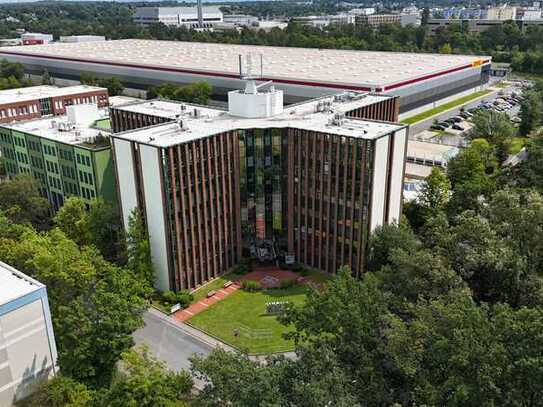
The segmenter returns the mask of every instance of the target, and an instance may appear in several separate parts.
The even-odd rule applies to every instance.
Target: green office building
[[[89,203],[93,198],[100,197],[116,206],[117,202],[109,134],[101,127],[95,125],[100,118],[96,105],[69,106],[66,115],[0,125],[0,149],[4,160],[4,164],[8,177],[23,173],[31,174],[39,183],[40,189],[49,200],[55,213],[62,205],[65,199],[71,196],[79,196]]]

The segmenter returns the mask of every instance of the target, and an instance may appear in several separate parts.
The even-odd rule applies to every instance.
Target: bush
[[[249,292],[253,292],[261,290],[262,287],[261,286],[259,282],[250,280],[243,280],[241,284],[242,288],[247,291]]]
[[[181,291],[176,293],[172,291],[166,291],[162,293],[162,300],[171,306],[178,303],[184,308],[188,307],[193,300],[193,295],[186,290]]]
[[[250,270],[248,266],[244,264],[239,264],[234,268],[233,273],[239,275],[243,275],[247,274]]]
[[[293,287],[297,285],[297,281],[295,279],[292,279],[288,280],[282,280],[280,283],[280,288],[283,289],[288,289]]]

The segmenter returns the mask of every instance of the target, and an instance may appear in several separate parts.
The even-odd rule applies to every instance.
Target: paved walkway
[[[216,290],[216,293],[211,297],[203,299],[196,303],[192,304],[187,308],[176,312],[171,316],[178,321],[183,322],[187,320],[206,309],[210,306],[223,299],[237,290],[241,287],[235,283],[228,287]]]

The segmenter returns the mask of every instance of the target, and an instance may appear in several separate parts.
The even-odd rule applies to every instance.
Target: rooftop
[[[5,90],[0,90],[0,104],[15,103],[46,98],[71,95],[87,92],[105,90],[105,88],[83,85],[64,87],[58,87],[44,85],[40,86],[36,86]]]
[[[32,120],[15,122],[14,123],[1,125],[2,127],[22,132],[55,141],[71,145],[77,145],[91,148],[100,146],[95,143],[96,138],[100,136],[109,136],[109,133],[103,129],[95,128],[70,122],[67,115],[63,115]],[[108,119],[108,112],[105,110],[101,110],[99,119]]]
[[[390,98],[388,96],[356,94],[351,98],[339,100],[333,96],[325,97],[298,104],[285,107],[283,112],[274,116],[262,118],[244,118],[233,116],[222,110],[183,103],[159,100],[116,107],[119,109],[148,114],[159,115],[182,121],[182,128],[177,121],[125,132],[113,135],[115,137],[161,147],[167,147],[222,133],[239,129],[266,128],[294,128],[358,138],[374,139],[407,126],[392,123],[344,118],[339,122],[333,123],[335,116],[372,102],[372,98]],[[330,102],[325,111],[317,111],[318,102]]]
[[[155,68],[161,70],[185,71],[189,73],[234,78],[239,78],[239,62],[238,55],[263,54],[265,79],[279,82],[297,81],[304,85],[339,85],[355,89],[362,87],[375,87],[380,91],[391,85],[402,86],[415,79],[424,80],[428,75],[446,74],[452,70],[466,69],[490,61],[489,57],[463,55],[383,52],[260,46],[129,39],[91,43],[60,43],[19,47],[4,47],[0,49],[0,54],[48,57],[57,60],[72,60],[105,64],[115,64],[138,68]]]
[[[3,305],[11,301],[44,287],[41,283],[27,276],[23,273],[10,266],[0,261],[0,305]]]

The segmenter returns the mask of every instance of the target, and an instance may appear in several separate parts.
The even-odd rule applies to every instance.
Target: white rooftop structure
[[[104,41],[106,40],[105,36],[89,35],[75,35],[71,36],[60,36],[59,41],[65,43],[72,43],[91,42]]]
[[[206,107],[167,101],[150,101],[143,103],[118,106],[122,110],[159,116],[164,117],[175,118],[176,122],[171,122],[136,130],[115,134],[114,137],[161,147],[167,147],[226,132],[241,129],[264,128],[295,128],[324,133],[369,139],[373,139],[405,127],[404,125],[385,122],[352,119],[344,117],[344,113],[367,104],[376,98],[388,98],[385,96],[350,93],[350,97],[343,98],[330,96],[295,105],[284,107],[281,113],[266,117],[247,118],[232,115],[225,111]]]
[[[112,41],[85,43],[60,43],[20,47],[3,47],[0,51],[0,56],[36,56],[57,61],[78,62],[125,67],[152,68],[164,71],[214,76],[224,78],[239,78],[239,66],[238,55],[259,54],[263,55],[265,80],[305,86],[330,86],[344,87],[356,90],[363,87],[384,91],[433,77],[479,66],[490,61],[489,57],[443,54],[406,53],[279,47],[148,40],[129,39]]]
[[[38,290],[44,286],[44,285],[20,272],[14,268],[0,261],[0,305],[3,305],[25,295]]]
[[[35,120],[21,121],[2,125],[2,127],[18,131],[71,145],[78,145],[86,143],[92,144],[97,137],[102,136],[109,136],[108,132],[102,129],[89,127],[97,120],[109,118],[106,110],[99,111],[95,104],[81,104],[79,105],[68,106],[66,115],[36,119]]]
[[[44,85],[39,86],[27,87],[22,88],[3,90],[0,91],[0,105],[9,103],[9,104],[28,101],[69,95],[101,90],[105,90],[103,88],[85,85],[80,85],[65,87],[59,87]]]

